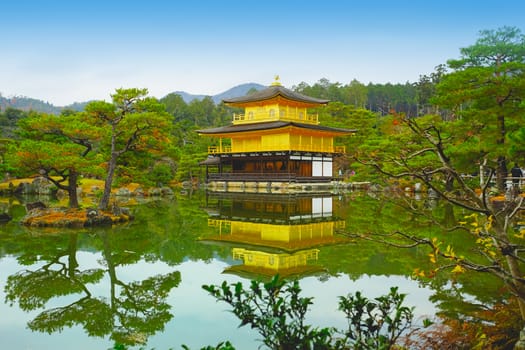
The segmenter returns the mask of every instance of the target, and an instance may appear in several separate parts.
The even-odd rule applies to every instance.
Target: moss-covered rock
[[[118,223],[126,222],[133,219],[131,215],[122,214],[118,215],[108,212],[100,212],[97,210],[93,211],[93,209],[74,209],[52,208],[36,208],[29,211],[25,217],[21,219],[21,224],[33,227],[68,227],[72,228],[79,227],[106,226]]]

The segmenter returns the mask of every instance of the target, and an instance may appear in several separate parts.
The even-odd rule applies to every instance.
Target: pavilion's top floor
[[[245,96],[222,100],[224,103],[230,106],[244,108],[244,114],[234,114],[232,122],[234,125],[241,124],[247,124],[263,122],[281,121],[296,122],[310,124],[319,124],[318,115],[309,113],[307,109],[318,107],[326,104],[330,101],[306,96],[285,88],[276,80],[270,87]]]

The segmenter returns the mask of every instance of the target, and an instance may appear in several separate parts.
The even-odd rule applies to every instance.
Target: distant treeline
[[[366,85],[356,80],[351,81],[349,84],[344,85],[338,82],[333,83],[324,78],[312,85],[303,82],[291,88],[297,92],[310,96],[339,102],[359,108],[366,109],[384,115],[394,113],[402,113],[409,117],[412,117],[441,112],[436,109],[431,103],[430,99],[435,94],[435,87],[445,73],[445,66],[438,66],[435,72],[429,75],[422,75],[417,83],[393,84],[389,83],[383,84],[378,84],[370,83]]]

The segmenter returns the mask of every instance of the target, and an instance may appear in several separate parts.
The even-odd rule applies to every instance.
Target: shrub
[[[232,311],[241,321],[240,326],[248,325],[257,330],[262,337],[262,342],[271,349],[391,349],[402,333],[411,327],[413,316],[413,309],[402,305],[406,294],[399,294],[397,287],[391,288],[390,293],[372,300],[368,299],[358,292],[354,295],[340,297],[339,308],[345,315],[348,322],[348,329],[343,331],[333,328],[317,328],[305,323],[305,317],[313,298],[300,297],[301,290],[298,281],[285,282],[276,275],[269,283],[253,281],[246,290],[240,282],[228,285],[225,281],[221,286],[206,285],[202,287],[218,300],[225,302],[232,307]]]

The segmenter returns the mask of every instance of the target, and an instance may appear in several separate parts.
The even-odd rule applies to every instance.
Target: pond
[[[275,274],[288,279],[299,279],[304,296],[314,296],[314,302],[307,319],[312,325],[345,328],[343,314],[337,310],[337,297],[360,291],[370,299],[385,294],[394,286],[407,295],[405,304],[415,307],[416,323],[439,312],[459,313],[465,300],[485,304],[492,304],[498,284],[487,277],[450,282],[446,275],[424,282],[412,279],[414,268],[428,266],[428,251],[423,248],[400,249],[358,237],[353,234],[382,233],[401,228],[424,236],[445,235],[434,225],[417,215],[409,214],[392,199],[360,192],[338,194],[284,195],[251,194],[221,195],[198,192],[178,194],[172,198],[128,203],[136,219],[120,226],[84,229],[26,228],[17,223],[25,213],[23,199],[7,198],[0,200],[0,211],[9,213],[15,220],[0,226],[0,338],[13,349],[112,349],[117,343],[126,344],[131,348],[180,349],[183,343],[193,350],[229,339],[237,349],[257,349],[260,344],[258,334],[247,327],[238,328],[239,322],[225,304],[217,302],[202,289],[202,285],[241,281],[247,284],[251,279],[268,280]],[[455,213],[441,203],[430,203],[426,199],[410,198],[412,202],[443,220],[454,220]],[[460,235],[448,235],[447,240],[468,250],[469,243]]]

